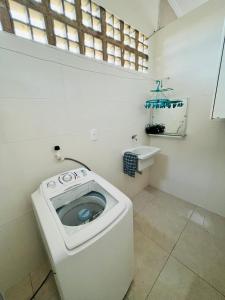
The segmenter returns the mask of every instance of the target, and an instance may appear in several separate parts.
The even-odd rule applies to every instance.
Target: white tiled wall
[[[179,97],[189,97],[187,131],[187,137],[182,140],[151,138],[151,144],[160,147],[162,151],[155,164],[151,169],[150,184],[160,189],[219,214],[225,217],[225,186],[224,182],[225,176],[225,120],[210,120],[210,112],[217,79],[220,49],[225,12],[225,4],[224,0],[207,1],[207,3],[171,24],[156,34],[150,43],[154,48],[153,59],[157,78],[171,77],[170,84],[175,90]]]
[[[54,145],[58,144],[62,146],[64,154],[78,159],[86,163],[95,171],[110,181],[129,195],[133,195],[139,192],[148,182],[149,177],[147,172],[132,179],[122,174],[121,155],[122,150],[132,145],[131,134],[139,134],[139,143],[147,143],[144,134],[144,126],[148,119],[148,115],[144,109],[144,101],[150,86],[149,76],[114,67],[104,63],[99,63],[81,56],[76,56],[58,49],[38,44],[1,32],[0,38],[0,188],[0,289],[4,290],[24,277],[46,258],[45,256],[32,212],[30,195],[38,186],[42,180],[59,172],[77,167],[70,162],[55,162],[52,149]],[[90,141],[89,132],[92,128],[97,128],[99,138],[97,142]]]

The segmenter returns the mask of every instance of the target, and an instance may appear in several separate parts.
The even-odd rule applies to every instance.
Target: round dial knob
[[[50,188],[55,188],[56,186],[56,182],[55,181],[51,181],[47,183],[47,187]]]
[[[71,174],[66,174],[62,176],[62,180],[65,182],[70,182],[72,179],[73,178]]]

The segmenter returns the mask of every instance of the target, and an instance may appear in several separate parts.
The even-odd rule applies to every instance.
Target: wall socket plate
[[[91,141],[97,141],[98,139],[98,134],[97,129],[94,128],[90,130],[90,137]]]

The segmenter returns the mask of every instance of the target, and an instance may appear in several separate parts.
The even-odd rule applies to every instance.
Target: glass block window
[[[102,40],[98,38],[94,37],[93,36],[89,34],[85,34],[84,39],[85,51],[85,55],[92,58],[96,58],[98,60],[103,60],[103,47]]]
[[[111,14],[107,12],[106,13],[106,35],[111,38],[117,41],[120,41],[121,39],[121,27],[120,20]]]
[[[129,51],[125,50],[124,55],[124,67],[132,70],[135,70],[135,54]]]
[[[97,4],[96,4],[91,1],[87,0],[81,0],[82,19],[82,23],[86,26],[93,29],[95,31],[100,32],[102,31],[101,22],[100,15],[101,17],[100,8]]]
[[[114,64],[118,66],[121,66],[122,58],[122,52],[121,48],[110,43],[108,43],[107,46],[107,52],[108,62]]]
[[[54,28],[54,32],[56,37],[56,45],[57,47],[65,50],[69,50],[71,52],[76,53],[80,53],[79,43],[78,32],[76,28],[72,27],[61,22],[56,20],[55,19],[53,24]]]
[[[28,13],[27,10],[26,6],[20,4],[14,1],[11,0],[9,1],[10,11],[12,19],[20,21],[24,23],[29,23]]]
[[[33,9],[27,7],[12,0],[9,0],[10,13],[13,23],[15,34],[21,37],[22,37],[36,41],[44,44],[48,43],[46,31],[46,27],[44,15],[41,13]]]
[[[136,30],[132,27],[126,24],[124,24],[124,44],[132,48],[136,48]]]
[[[90,0],[13,0],[1,0],[8,4],[8,9],[1,9],[0,31],[5,30],[16,35],[45,44],[48,43],[59,48],[75,53],[79,53],[98,60],[104,60],[111,64],[133,70],[144,72],[148,72],[148,37],[111,13]]]
[[[138,70],[142,72],[146,72],[145,73],[148,71],[148,63],[147,59],[143,58],[144,57],[139,57],[138,60]]]
[[[45,29],[45,22],[43,14],[42,14],[39,12],[32,9],[28,9],[30,20],[30,24],[35,27],[42,29]]]
[[[140,33],[139,32],[138,39],[138,51],[139,51],[147,55],[148,53],[148,39],[144,34]]]
[[[65,16],[69,19],[72,20],[76,20],[76,13],[75,4],[75,0],[50,0],[50,6],[53,11],[59,14],[63,14]]]

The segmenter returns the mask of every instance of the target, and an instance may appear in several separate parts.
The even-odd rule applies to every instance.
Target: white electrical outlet
[[[90,137],[91,141],[97,141],[98,140],[98,136],[97,129],[94,128],[90,130]]]

